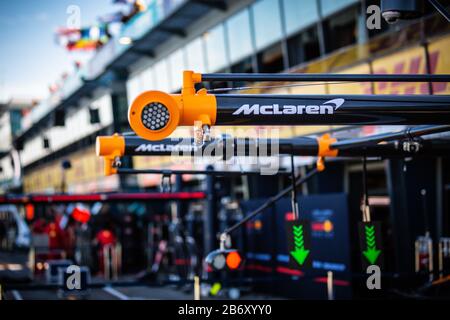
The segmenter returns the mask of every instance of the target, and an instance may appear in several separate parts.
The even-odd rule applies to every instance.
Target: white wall
[[[86,101],[83,106],[66,114],[65,127],[52,127],[41,132],[40,134],[25,142],[23,150],[21,154],[22,165],[25,166],[43,157],[48,154],[60,149],[89,135],[98,130],[112,124],[113,119],[111,97],[109,94],[105,94],[100,97],[91,101]],[[100,123],[96,124],[90,124],[89,107],[90,106],[99,108]],[[50,149],[43,149],[43,136],[48,136],[50,143]]]

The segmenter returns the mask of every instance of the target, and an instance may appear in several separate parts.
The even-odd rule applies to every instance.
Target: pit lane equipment
[[[377,157],[436,156],[448,154],[450,150],[450,137],[443,135],[437,137],[433,135],[450,131],[450,125],[430,125],[411,127],[399,131],[384,133],[360,138],[348,139],[334,139],[327,134],[317,137],[299,137],[279,140],[223,137],[215,138],[200,145],[196,145],[195,139],[175,138],[165,139],[161,141],[151,141],[135,136],[123,135],[101,136],[97,137],[96,148],[97,155],[104,158],[104,171],[106,176],[117,173],[127,174],[136,173],[154,173],[179,174],[183,173],[198,174],[234,175],[252,174],[252,172],[230,171],[217,171],[209,172],[194,170],[168,170],[148,169],[140,170],[119,168],[120,158],[125,155],[138,156],[168,156],[172,155],[221,157],[225,160],[235,156],[273,156],[284,155],[330,157]],[[273,148],[275,142],[278,148]]]
[[[379,75],[337,74],[201,74],[190,71],[183,71],[183,84],[181,94],[169,94],[158,91],[147,91],[139,95],[129,107],[128,118],[130,126],[137,135],[145,139],[154,141],[166,138],[179,126],[194,126],[194,134],[197,144],[210,139],[210,126],[245,125],[257,126],[262,125],[291,126],[296,125],[387,125],[450,124],[450,96],[414,95],[401,96],[391,95],[283,95],[261,94],[216,94],[209,92],[204,88],[196,91],[195,85],[202,82],[227,81],[277,81],[300,82],[323,81],[377,82],[384,81],[407,82],[450,82],[450,75],[407,75],[403,74]]]

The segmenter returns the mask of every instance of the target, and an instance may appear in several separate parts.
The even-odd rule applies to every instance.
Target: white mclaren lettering
[[[296,114],[297,112],[297,106],[293,105],[285,105],[284,108],[284,114]]]
[[[279,105],[278,104],[274,104],[273,106],[273,110],[274,110],[273,114],[283,114],[283,113],[280,109]]]
[[[311,105],[306,107],[306,114],[319,114],[320,110],[319,106],[317,105]]]
[[[271,105],[264,105],[262,106],[261,106],[259,111],[261,115],[262,114],[274,114],[273,111],[273,106]]]
[[[248,104],[244,104],[236,111],[232,114],[238,114],[242,113],[247,114],[259,114],[260,108],[259,109],[259,104],[255,104],[250,107],[250,105]]]
[[[174,145],[154,144],[142,144],[137,147],[136,146],[135,152],[178,152],[195,152],[197,149],[197,147],[192,145]]]
[[[249,104],[244,104],[231,114],[235,115],[241,115],[239,114],[248,115],[282,115],[305,114],[312,115],[333,114],[338,108],[344,104],[345,100],[341,98],[337,98],[328,101],[320,105],[278,105],[280,104],[264,105],[254,104],[250,106]]]

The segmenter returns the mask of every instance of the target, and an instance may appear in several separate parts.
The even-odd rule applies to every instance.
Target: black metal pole
[[[363,199],[365,208],[366,207],[369,207],[369,203],[368,184],[368,179],[367,174],[368,176],[367,163],[367,158],[365,155],[362,160],[363,166],[362,174],[363,186],[363,195],[364,199]],[[363,215],[365,215],[365,212],[363,212]]]
[[[221,139],[214,139],[199,147],[195,146],[193,139],[174,138],[157,141],[148,141],[136,136],[125,136],[125,154],[135,156],[171,156],[175,152],[185,151],[180,155],[189,156],[197,155],[206,156],[205,150],[213,150],[209,155],[216,156],[216,151],[229,156],[251,156],[250,149],[256,150],[256,156],[261,155],[258,145],[264,144],[268,146],[266,155],[277,155],[318,156],[318,142],[316,138],[310,137],[300,137],[289,139],[278,139],[278,154],[273,150],[271,145],[274,141],[263,139],[244,139],[228,138],[226,142]],[[387,133],[360,138],[339,140],[331,145],[332,148],[338,148],[338,157],[362,157],[360,156],[391,158],[409,156],[444,156],[450,154],[450,139],[437,138],[430,139],[426,136],[420,141],[422,146],[419,150],[413,153],[404,150],[400,144],[392,140],[408,139],[426,134],[448,131],[444,126],[422,126],[415,128],[411,128],[397,132]],[[148,173],[164,173],[166,170],[157,170]],[[138,173],[134,170],[128,173]],[[382,141],[389,143],[378,144]],[[212,149],[214,145],[218,149]]]
[[[376,158],[391,159],[409,157],[450,157],[450,139],[430,139],[428,140],[423,140],[419,141],[420,146],[418,150],[408,151],[403,148],[403,144],[396,141],[380,144],[372,144],[365,146],[364,145],[352,147],[347,147],[343,149],[339,149],[338,157],[345,158],[353,158],[365,156],[369,158],[378,157]]]
[[[281,126],[304,125],[427,125],[450,124],[450,96],[414,95],[403,96],[385,95],[257,95],[238,94],[240,95],[216,95],[217,109],[215,126],[226,125],[270,125]]]
[[[262,151],[259,146],[264,145],[264,152],[268,155],[275,155],[274,143],[278,144],[278,154],[310,155],[312,156],[317,155],[318,149],[317,139],[312,137],[300,137],[289,139],[272,139],[234,138],[217,138],[207,142],[200,146],[196,145],[194,139],[190,138],[171,138],[158,141],[149,141],[136,136],[124,136],[125,142],[125,154],[136,156],[168,156],[178,154],[188,156],[202,155],[213,156],[222,155],[234,156],[238,154],[242,156],[251,156],[249,155],[263,156]]]
[[[202,74],[202,81],[208,82],[217,81],[273,81],[314,82],[340,81],[347,82],[349,81],[354,82],[450,82],[450,75],[445,74],[441,75],[413,74],[325,74],[321,73],[313,74],[300,74],[292,73],[284,74],[262,73],[255,74],[251,73],[235,73],[231,74],[225,73],[216,73],[212,74]]]
[[[177,175],[175,176],[175,180],[174,191],[177,192],[181,192],[183,188],[183,180],[181,175]],[[182,208],[182,202],[180,201],[176,201],[175,203],[176,211],[176,215],[177,219],[182,219],[184,218]]]
[[[385,142],[389,141],[406,139],[407,140],[412,139],[419,136],[450,131],[450,125],[442,125],[440,126],[422,126],[410,128],[401,131],[395,132],[384,133],[361,138],[350,139],[338,141],[330,145],[332,146],[330,147],[339,149],[340,151],[347,148],[353,148],[363,146],[367,146],[371,144],[375,144],[381,142]]]
[[[155,169],[137,169],[119,168],[117,171],[118,174],[152,174],[175,175],[190,174],[194,175],[195,174],[211,176],[231,176],[254,175],[262,175],[261,171],[228,171],[220,170],[222,171],[212,170],[177,170]],[[290,172],[282,170],[275,173],[278,175],[290,175]]]
[[[214,248],[215,240],[215,236],[218,224],[217,219],[217,200],[215,186],[215,177],[212,175],[208,175],[206,178],[206,192],[207,196],[206,205],[206,210],[203,221],[204,225],[204,238],[203,253],[205,254],[212,251]],[[208,166],[208,171],[214,171],[214,166]]]

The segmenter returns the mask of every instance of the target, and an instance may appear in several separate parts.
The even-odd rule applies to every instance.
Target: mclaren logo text
[[[338,108],[344,104],[345,100],[341,98],[337,98],[328,101],[320,105],[286,105],[272,104],[268,105],[252,104],[254,105],[246,104],[243,105],[232,114],[235,115],[252,115],[250,114],[259,115],[278,115],[285,114],[283,115],[304,114],[314,115],[323,114],[333,114]]]
[[[135,150],[135,152],[194,152],[196,151],[198,147],[193,145],[185,144],[172,145],[158,144],[140,144]]]

